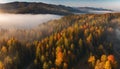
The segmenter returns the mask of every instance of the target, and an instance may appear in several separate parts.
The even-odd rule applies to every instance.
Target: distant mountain
[[[0,12],[7,13],[16,13],[16,14],[20,13],[25,14],[25,13],[36,14],[51,14],[66,15],[76,13],[83,13],[81,11],[75,8],[65,6],[61,5],[57,5],[47,4],[39,2],[40,3],[34,2],[12,2],[10,3],[0,4]]]
[[[23,14],[49,14],[64,15],[68,15],[76,13],[91,13],[88,11],[93,10],[95,10],[100,11],[102,10],[107,11],[105,10],[110,11],[111,11],[111,10],[99,8],[87,7],[76,7],[78,8],[72,7],[61,5],[59,5],[47,4],[39,2],[40,3],[36,2],[12,2],[10,3],[0,4],[0,13],[8,13]]]
[[[110,12],[114,11],[110,9],[99,8],[91,7],[77,7],[75,8],[83,12],[90,13],[92,12],[90,11],[112,11]]]

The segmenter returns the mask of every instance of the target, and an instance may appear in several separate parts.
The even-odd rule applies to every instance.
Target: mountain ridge
[[[92,8],[84,7],[79,8],[81,7],[77,8],[68,6],[60,5],[49,4],[40,2],[12,2],[8,3],[0,4],[0,12],[3,13],[8,13],[23,14],[27,14],[25,13],[30,14],[49,14],[64,15],[70,15],[76,13],[90,13],[87,11],[91,9],[96,9],[91,7]],[[107,10],[111,11],[112,10],[106,9],[100,9],[103,10]],[[101,10],[98,8],[97,7],[96,10]],[[84,8],[89,9],[87,10],[83,10],[86,9]]]

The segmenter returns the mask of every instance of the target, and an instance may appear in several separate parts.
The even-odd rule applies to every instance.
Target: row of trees
[[[97,69],[117,69],[117,61],[115,61],[115,59],[114,55],[107,55],[109,56],[105,55],[102,55],[101,58],[97,59],[96,58],[96,57],[91,55],[88,60],[88,61],[90,65],[88,65],[92,68]]]

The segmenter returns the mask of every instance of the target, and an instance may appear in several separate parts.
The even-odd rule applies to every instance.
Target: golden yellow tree
[[[93,68],[95,65],[95,56],[90,56],[88,60],[88,62],[92,64]]]
[[[101,57],[101,61],[104,62],[106,62],[107,58],[107,56],[106,55],[102,55]]]
[[[0,69],[5,69],[4,66],[4,65],[0,60]]]
[[[6,54],[7,52],[7,48],[4,46],[2,46],[1,51],[2,53]]]
[[[106,61],[105,66],[104,68],[107,69],[112,69],[110,61],[108,61],[110,60]]]

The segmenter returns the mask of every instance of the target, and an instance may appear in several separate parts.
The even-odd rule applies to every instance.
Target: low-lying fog
[[[10,28],[31,28],[37,26],[42,23],[46,22],[50,20],[57,19],[58,19],[62,16],[57,15],[45,14],[39,14],[35,15],[29,14],[0,14],[0,28],[5,28],[9,29]]]
[[[114,13],[111,11],[88,11],[91,13],[99,14],[110,13]]]

